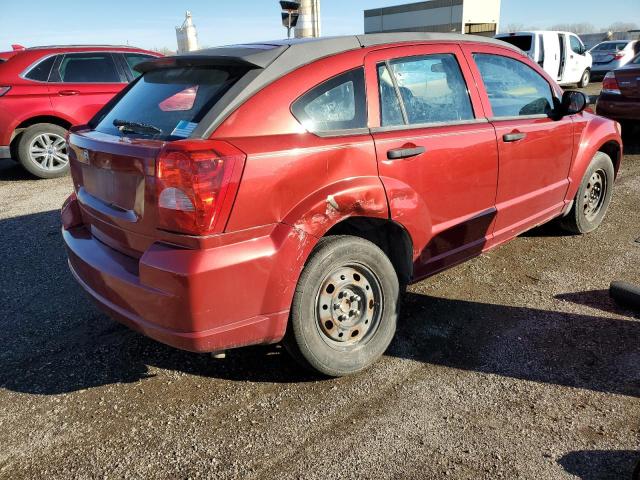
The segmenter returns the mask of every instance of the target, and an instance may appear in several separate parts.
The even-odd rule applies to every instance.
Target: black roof
[[[261,89],[290,72],[319,59],[344,52],[374,46],[398,43],[446,42],[453,43],[481,43],[499,46],[524,54],[520,49],[503,41],[487,37],[447,33],[400,32],[300,39],[290,39],[210,48],[171,57],[165,57],[141,63],[136,66],[137,71],[142,72],[179,65],[230,65],[245,66],[250,72],[244,79],[231,88],[207,116],[210,122],[203,121],[193,135],[206,137],[232,112]]]

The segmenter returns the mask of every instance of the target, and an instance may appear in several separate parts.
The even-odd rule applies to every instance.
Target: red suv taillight
[[[157,163],[156,179],[159,214],[159,228],[175,232],[196,235],[207,235],[222,231],[237,189],[245,158],[245,154],[227,142],[211,140],[185,140],[168,143],[160,152]]]
[[[0,97],[1,97],[7,93],[8,93],[11,88],[10,86],[0,86]]]
[[[602,93],[613,94],[621,95],[621,92],[615,76],[614,72],[608,72],[604,78],[603,83],[602,89]]]

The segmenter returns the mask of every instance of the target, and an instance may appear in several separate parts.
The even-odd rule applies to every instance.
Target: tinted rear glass
[[[519,48],[524,51],[529,51],[532,49],[532,45],[533,37],[530,35],[516,35],[518,36],[500,37],[499,39],[506,42],[511,44]]]
[[[114,60],[110,53],[82,53],[66,54],[63,59],[58,68],[59,75],[62,82],[69,83],[118,83],[123,81],[118,73]]]
[[[164,140],[175,140],[188,137],[211,109],[230,88],[246,73],[246,69],[230,67],[184,67],[151,71],[144,74],[102,118],[95,119],[96,123],[95,130],[114,135],[139,136]],[[161,130],[160,134],[137,134],[129,132],[124,133],[114,125],[114,121],[139,123],[152,126]]]
[[[594,47],[593,51],[609,51],[614,52],[622,50],[627,46],[628,42],[616,42],[614,43],[603,43]]]
[[[32,68],[25,76],[25,78],[33,80],[46,82],[49,78],[50,73],[54,63],[57,57],[54,55],[42,61]]]

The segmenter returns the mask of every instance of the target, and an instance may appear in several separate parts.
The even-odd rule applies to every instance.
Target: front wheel
[[[337,377],[355,373],[371,365],[384,353],[394,336],[399,309],[399,282],[393,266],[383,251],[374,244],[361,238],[348,236],[333,236],[321,239],[306,265],[299,280],[293,300],[288,330],[284,343],[287,349],[302,365],[325,375]]]
[[[572,208],[568,214],[560,220],[560,226],[565,230],[571,233],[580,234],[588,233],[596,229],[602,222],[610,204],[613,191],[613,184],[615,175],[613,163],[610,157],[602,152],[597,152],[584,176],[577,193]]]
[[[579,88],[585,88],[589,85],[591,77],[591,73],[589,69],[586,69],[583,73],[583,74],[578,85]]]
[[[27,171],[39,178],[53,178],[66,175],[69,170],[69,162],[65,137],[67,131],[58,125],[44,123],[31,126],[22,133],[18,143],[17,152],[18,160]]]

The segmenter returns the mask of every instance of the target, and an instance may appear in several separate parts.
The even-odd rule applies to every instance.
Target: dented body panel
[[[298,279],[311,252],[324,235],[347,231],[350,224],[371,229],[389,227],[379,245],[388,247],[401,280],[406,284],[434,274],[492,248],[541,223],[562,214],[573,198],[590,160],[599,149],[613,155],[617,170],[621,156],[621,139],[614,123],[586,112],[556,121],[549,118],[495,120],[472,54],[475,50],[516,58],[539,72],[558,95],[561,89],[534,63],[509,47],[471,42],[467,35],[463,39],[365,46],[322,58],[273,80],[231,112],[208,137],[231,144],[245,155],[233,197],[226,200],[229,212],[223,233],[207,236],[182,235],[146,226],[143,243],[133,241],[135,235],[119,222],[111,221],[108,226],[86,221],[89,208],[73,196],[63,209],[64,237],[73,274],[101,307],[122,322],[162,342],[192,351],[213,351],[239,346],[280,341],[285,333],[289,311]],[[391,58],[449,52],[456,57],[466,84],[475,119],[460,123],[381,128],[377,65]],[[357,67],[365,71],[368,128],[327,135],[310,134],[291,112],[292,104],[315,86]],[[502,134],[521,129],[530,134],[529,143],[504,145]],[[423,147],[423,152],[409,158],[389,159],[389,150]],[[156,199],[150,189],[145,200],[146,212],[153,212]],[[83,145],[72,136],[72,156],[80,156]],[[127,142],[118,142],[119,154],[131,149]]]

